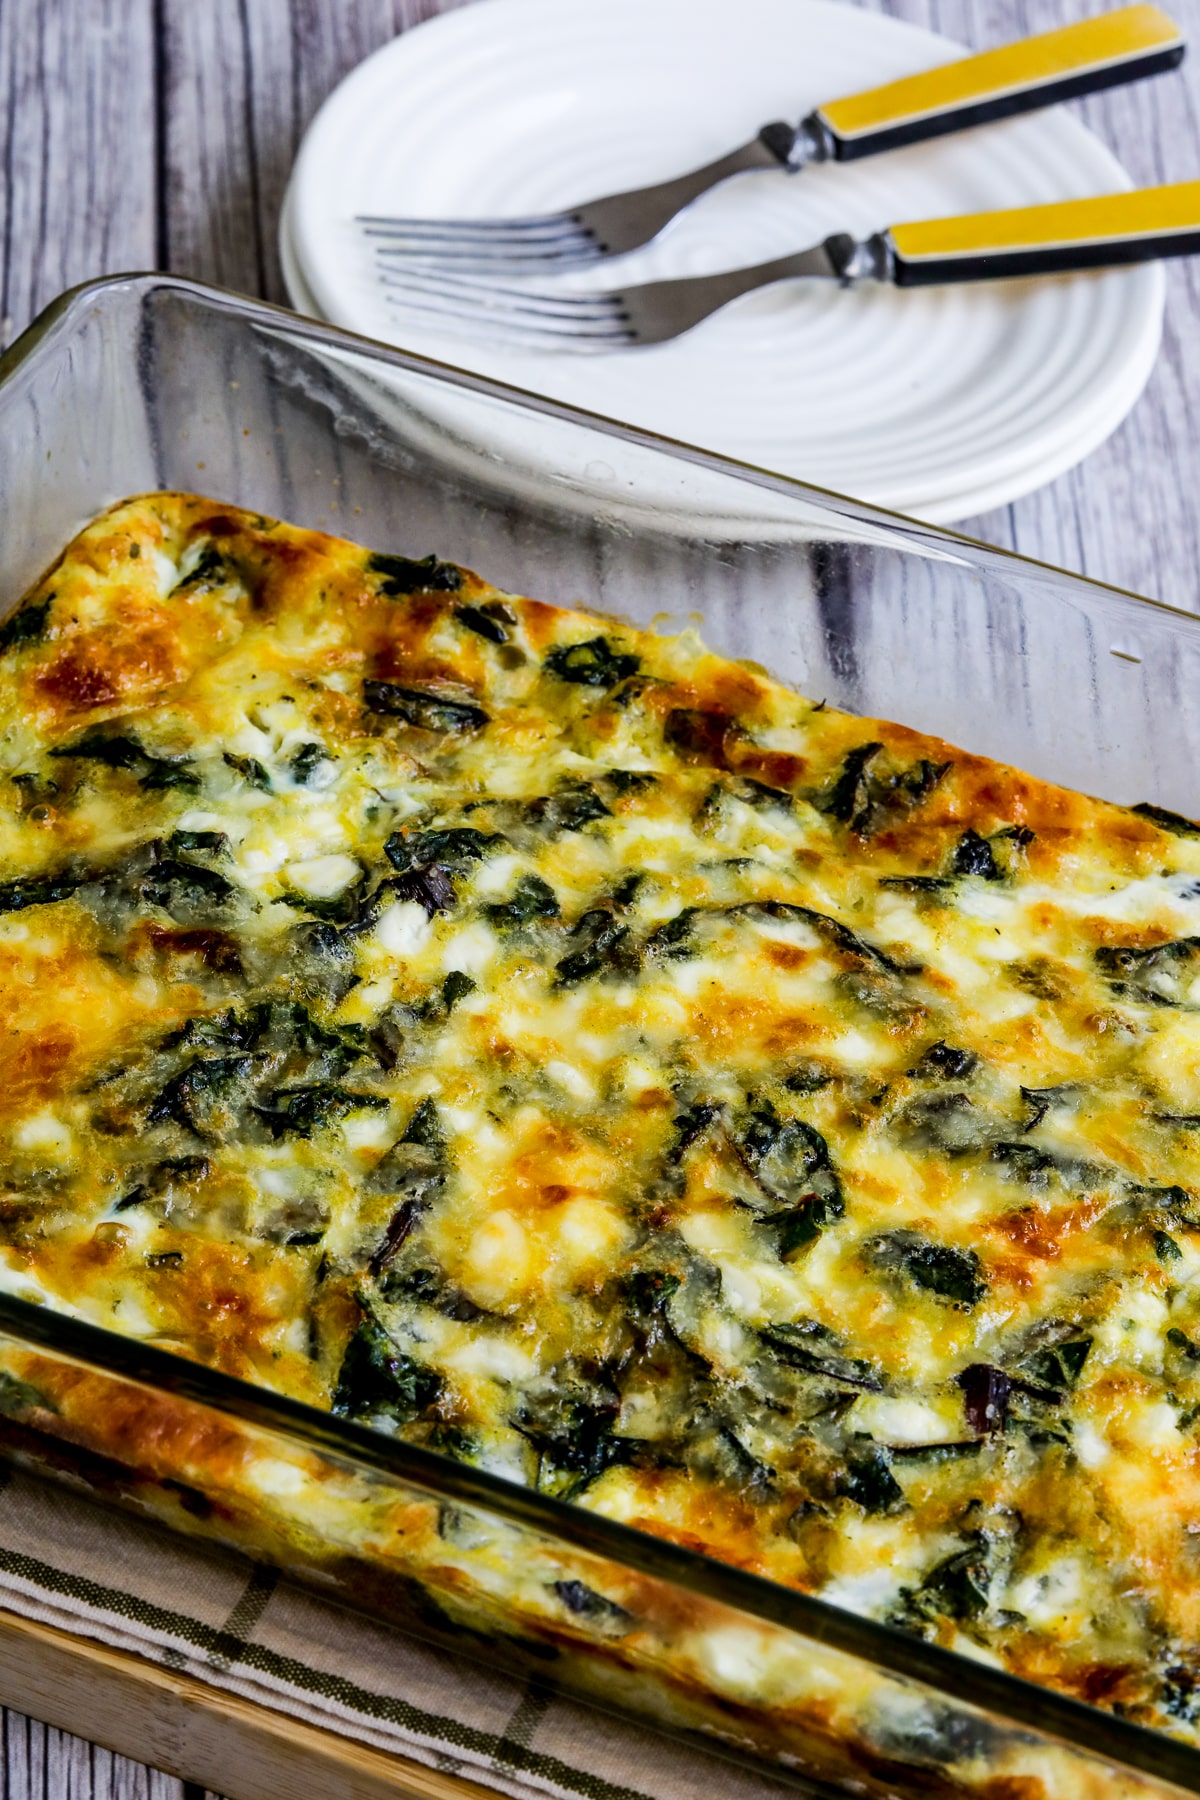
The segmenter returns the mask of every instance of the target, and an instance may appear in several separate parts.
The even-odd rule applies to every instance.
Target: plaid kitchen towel
[[[718,1792],[732,1800],[796,1800],[796,1787],[741,1772],[682,1745],[515,1679],[474,1666],[344,1610],[262,1568],[102,1507],[55,1485],[0,1466],[0,1608],[129,1651],[324,1729],[465,1777],[520,1800],[549,1795],[566,1800],[693,1800],[697,1794]]]

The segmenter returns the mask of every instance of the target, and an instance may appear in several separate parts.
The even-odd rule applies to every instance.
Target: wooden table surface
[[[7,343],[61,290],[85,278],[122,270],[164,269],[285,302],[276,247],[277,210],[300,137],[320,102],[346,72],[391,36],[460,0],[116,0],[0,0],[0,334]],[[1193,606],[1200,541],[1200,462],[1192,424],[1200,415],[1200,262],[1169,266],[1166,330],[1158,364],[1144,395],[1119,432],[1075,470],[1028,498],[967,524],[985,539],[1181,605]],[[12,1800],[197,1800],[202,1791],[8,1711],[0,1739],[0,1795]],[[1083,102],[1076,108],[1143,185],[1200,176],[1200,48],[1180,73]],[[865,9],[890,13],[979,47],[1107,9],[1101,0],[857,0]],[[1175,17],[1200,40],[1200,0],[1166,0]]]

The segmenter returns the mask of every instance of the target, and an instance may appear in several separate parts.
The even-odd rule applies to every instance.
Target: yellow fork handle
[[[823,156],[845,162],[1175,68],[1185,55],[1186,42],[1181,30],[1158,6],[1136,4],[820,106],[805,122],[805,129],[820,141]]]
[[[882,235],[893,259],[892,276],[898,286],[913,286],[1050,273],[1158,259],[1200,251],[1200,180],[1035,207],[897,224]]]

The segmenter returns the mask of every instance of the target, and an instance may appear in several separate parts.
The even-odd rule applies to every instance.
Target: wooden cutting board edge
[[[325,1731],[129,1653],[113,1649],[0,1609],[0,1704],[235,1800],[297,1800],[297,1796],[324,1792],[345,1800],[495,1800],[495,1790]]]

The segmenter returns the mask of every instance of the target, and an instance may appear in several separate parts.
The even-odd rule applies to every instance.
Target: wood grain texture
[[[284,297],[276,246],[276,220],[290,165],[305,127],[326,95],[354,65],[393,35],[460,0],[38,0],[0,0],[0,338],[8,342],[63,288],[92,275],[159,267],[281,301]],[[1200,605],[1196,571],[1200,564],[1200,358],[1192,353],[1200,312],[1200,261],[1170,265],[1164,349],[1144,395],[1120,431],[1076,469],[1039,492],[965,526],[991,542],[1189,607]],[[202,1789],[10,1712],[0,1720],[0,1792],[9,1800],[204,1800]],[[1191,178],[1200,173],[1200,53],[1198,48],[1179,74],[1084,101],[1077,109],[1142,184]],[[980,47],[1107,9],[1104,0],[848,0]],[[1200,41],[1200,0],[1166,0],[1175,17]]]
[[[335,1793],[342,1800],[489,1800],[489,1791],[475,1783],[266,1711],[246,1699],[215,1689],[197,1678],[0,1611],[0,1684],[32,1710],[54,1720],[70,1719],[109,1744],[154,1746],[155,1759],[168,1769],[195,1769],[224,1784],[237,1785],[238,1800],[294,1800],[309,1794]],[[82,1739],[47,1729],[41,1739],[48,1749],[61,1739],[60,1766],[67,1779],[57,1787],[46,1781],[47,1794],[79,1796],[111,1793],[162,1800],[172,1791],[170,1778],[116,1758]]]

